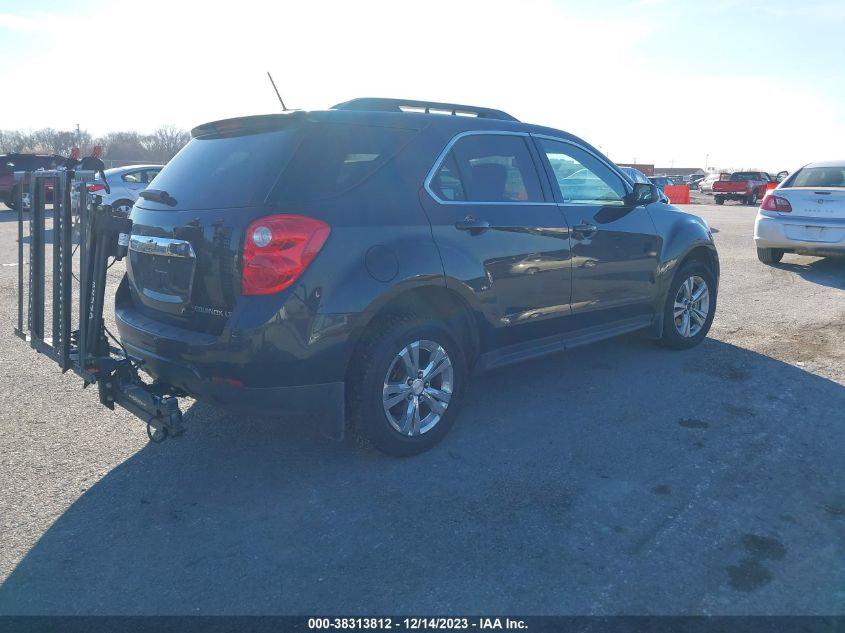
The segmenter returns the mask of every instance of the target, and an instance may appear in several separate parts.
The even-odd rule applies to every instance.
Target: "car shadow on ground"
[[[821,285],[836,288],[845,288],[845,257],[832,257],[816,258],[785,253],[784,258],[779,264],[775,264],[774,267],[795,273],[806,280]]]
[[[320,438],[311,420],[240,414],[197,403],[185,415],[190,432],[183,438],[145,447],[94,484],[43,534],[0,589],[0,614],[520,613],[545,614],[720,613],[845,613],[845,474],[841,465],[845,387],[780,361],[711,339],[687,353],[663,350],[635,335],[478,376],[472,383],[456,427],[436,449],[412,459],[389,459],[351,440],[336,443]]]

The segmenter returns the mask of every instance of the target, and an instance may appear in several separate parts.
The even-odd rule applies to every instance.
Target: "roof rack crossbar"
[[[409,100],[386,98],[358,98],[335,105],[330,109],[344,110],[390,112],[404,112],[411,108],[421,110],[426,113],[431,113],[432,110],[446,112],[454,116],[474,116],[481,118],[494,119],[512,121],[519,121],[514,117],[502,111],[489,108],[458,104],[413,100]]]

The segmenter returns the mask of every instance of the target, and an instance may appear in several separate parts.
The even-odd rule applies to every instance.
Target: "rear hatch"
[[[244,230],[253,219],[267,214],[266,198],[298,144],[302,118],[295,114],[252,117],[210,124],[192,130],[193,139],[162,169],[135,204],[131,215],[133,226],[127,261],[127,276],[134,306],[148,316],[197,331],[219,334],[231,314],[240,291],[239,260]]]
[[[285,114],[247,117],[206,124],[192,131],[193,138],[160,172],[136,202],[131,215],[133,226],[127,263],[127,277],[133,305],[146,316],[181,327],[211,334],[221,333],[242,296],[242,256],[246,229],[258,218],[275,214],[311,215],[312,201],[335,195],[360,183],[400,149],[412,134],[410,130],[330,123],[313,113],[293,112]]]

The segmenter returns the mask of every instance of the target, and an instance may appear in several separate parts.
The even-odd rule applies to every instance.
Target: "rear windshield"
[[[239,208],[263,204],[273,189],[272,199],[280,203],[298,203],[334,196],[355,186],[394,156],[415,132],[410,130],[345,124],[310,123],[296,127],[248,135],[203,137],[195,138],[161,170],[150,189],[165,191],[178,202],[173,207],[149,200],[143,200],[138,206],[175,210],[188,209]]]
[[[166,165],[156,177],[153,189],[166,191],[177,203],[172,207],[149,200],[139,201],[138,206],[168,209],[203,209],[248,207],[262,204],[296,146],[297,134],[296,129],[285,129],[276,131],[234,136],[218,136],[194,138]]]
[[[801,169],[793,176],[792,180],[784,185],[790,187],[828,187],[845,188],[845,165],[837,167],[814,167]]]
[[[756,172],[738,172],[731,175],[730,180],[733,181],[758,180],[760,179],[760,174]]]
[[[393,157],[412,138],[416,131],[406,129],[359,125],[322,123],[310,125],[280,180],[273,198],[282,204],[293,204],[332,197],[351,189],[376,171]]]

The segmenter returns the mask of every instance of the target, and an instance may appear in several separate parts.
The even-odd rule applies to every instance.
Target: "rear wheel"
[[[16,204],[18,196],[18,189],[16,186],[12,191],[9,200],[5,203],[10,209],[15,210],[17,209],[17,204]]]
[[[133,207],[133,201],[123,199],[117,201],[112,205],[112,209],[122,215],[128,217]]]
[[[718,205],[723,205],[724,203],[724,197],[720,196],[715,196],[715,203]]]
[[[755,190],[747,199],[747,204],[754,206],[756,206],[758,201],[758,194]]]
[[[430,449],[446,435],[454,423],[466,378],[466,363],[463,351],[450,331],[437,322],[423,319],[415,315],[393,315],[380,320],[366,335],[347,379],[349,417],[355,431],[383,452],[397,456],[414,455]]]
[[[703,263],[696,261],[685,263],[676,274],[667,296],[664,312],[663,334],[660,340],[661,344],[676,349],[686,349],[696,346],[706,337],[715,314],[716,304],[716,283],[713,274]]]
[[[767,248],[757,248],[757,256],[760,261],[767,264],[775,264],[780,262],[785,252],[783,249]]]

